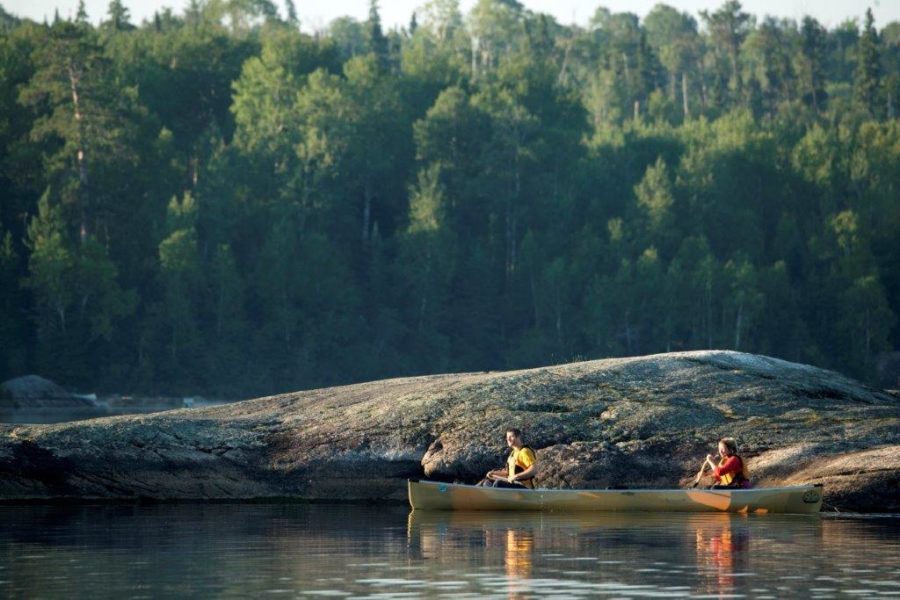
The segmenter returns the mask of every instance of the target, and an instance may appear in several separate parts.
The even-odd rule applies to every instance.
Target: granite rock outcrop
[[[705,454],[714,452],[718,437],[736,436],[757,485],[780,485],[804,482],[825,484],[826,509],[900,512],[900,399],[833,372],[762,356],[725,351],[699,351],[565,364],[529,370],[412,377],[286,394],[209,408],[176,410],[150,415],[112,417],[74,423],[0,427],[0,498],[7,501],[62,498],[151,499],[211,499],[404,500],[406,477],[472,482],[504,461],[503,431],[510,424],[525,429],[528,444],[538,451],[541,487],[672,487],[688,485]]]

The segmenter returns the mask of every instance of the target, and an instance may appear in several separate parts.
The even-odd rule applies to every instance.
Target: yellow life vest
[[[536,462],[536,457],[534,452],[530,447],[524,446],[518,450],[513,449],[507,461],[508,471],[512,476],[526,470]],[[528,488],[534,488],[533,477],[518,481]]]

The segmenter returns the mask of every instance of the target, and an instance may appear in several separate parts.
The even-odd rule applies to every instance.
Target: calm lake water
[[[411,513],[402,506],[259,504],[182,504],[178,505],[0,506],[0,597],[20,598],[303,597],[428,598],[733,597],[775,598],[900,597],[900,516],[862,517],[811,517],[715,515],[562,515],[470,513],[466,514]]]

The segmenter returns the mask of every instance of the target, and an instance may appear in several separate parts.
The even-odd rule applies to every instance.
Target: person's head
[[[737,455],[737,444],[734,438],[727,437],[729,438],[723,438],[719,441],[718,446],[719,455],[725,457],[729,456]]]
[[[506,442],[509,447],[518,447],[522,445],[522,432],[519,428],[511,427],[506,430]]]

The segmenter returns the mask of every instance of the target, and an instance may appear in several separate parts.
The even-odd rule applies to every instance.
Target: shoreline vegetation
[[[584,25],[564,25],[516,0],[480,0],[464,15],[457,0],[431,0],[403,27],[384,31],[374,0],[367,20],[339,19],[313,35],[303,33],[288,1],[286,14],[270,1],[192,1],[180,14],[166,8],[144,23],[133,23],[122,1],[112,0],[107,13],[37,23],[0,11],[0,380],[38,372],[69,388],[150,396],[202,395],[247,397],[429,373],[519,369],[591,359],[724,347],[834,369],[878,387],[897,387],[900,379],[900,118],[900,22],[877,24],[864,7],[828,29],[811,17],[793,20],[750,14],[735,0],[696,14],[660,3],[644,16],[599,8]]]
[[[572,363],[522,371],[469,373],[394,379],[280,395],[219,406],[46,425],[0,425],[0,497],[4,502],[77,500],[166,501],[266,501],[287,498],[303,501],[404,501],[407,477],[471,483],[504,456],[503,430],[511,424],[523,428],[543,467],[538,486],[552,488],[667,488],[688,486],[702,458],[721,436],[735,435],[757,487],[823,483],[826,511],[900,512],[900,398],[868,387],[837,373],[767,357],[729,351],[701,351]]]
[[[0,382],[0,422],[12,424],[40,424],[74,421],[107,416],[151,413],[180,408],[193,408],[215,406],[238,400],[211,399],[200,396],[140,396],[117,394],[78,393],[70,392],[53,382],[38,376],[30,375]]]

